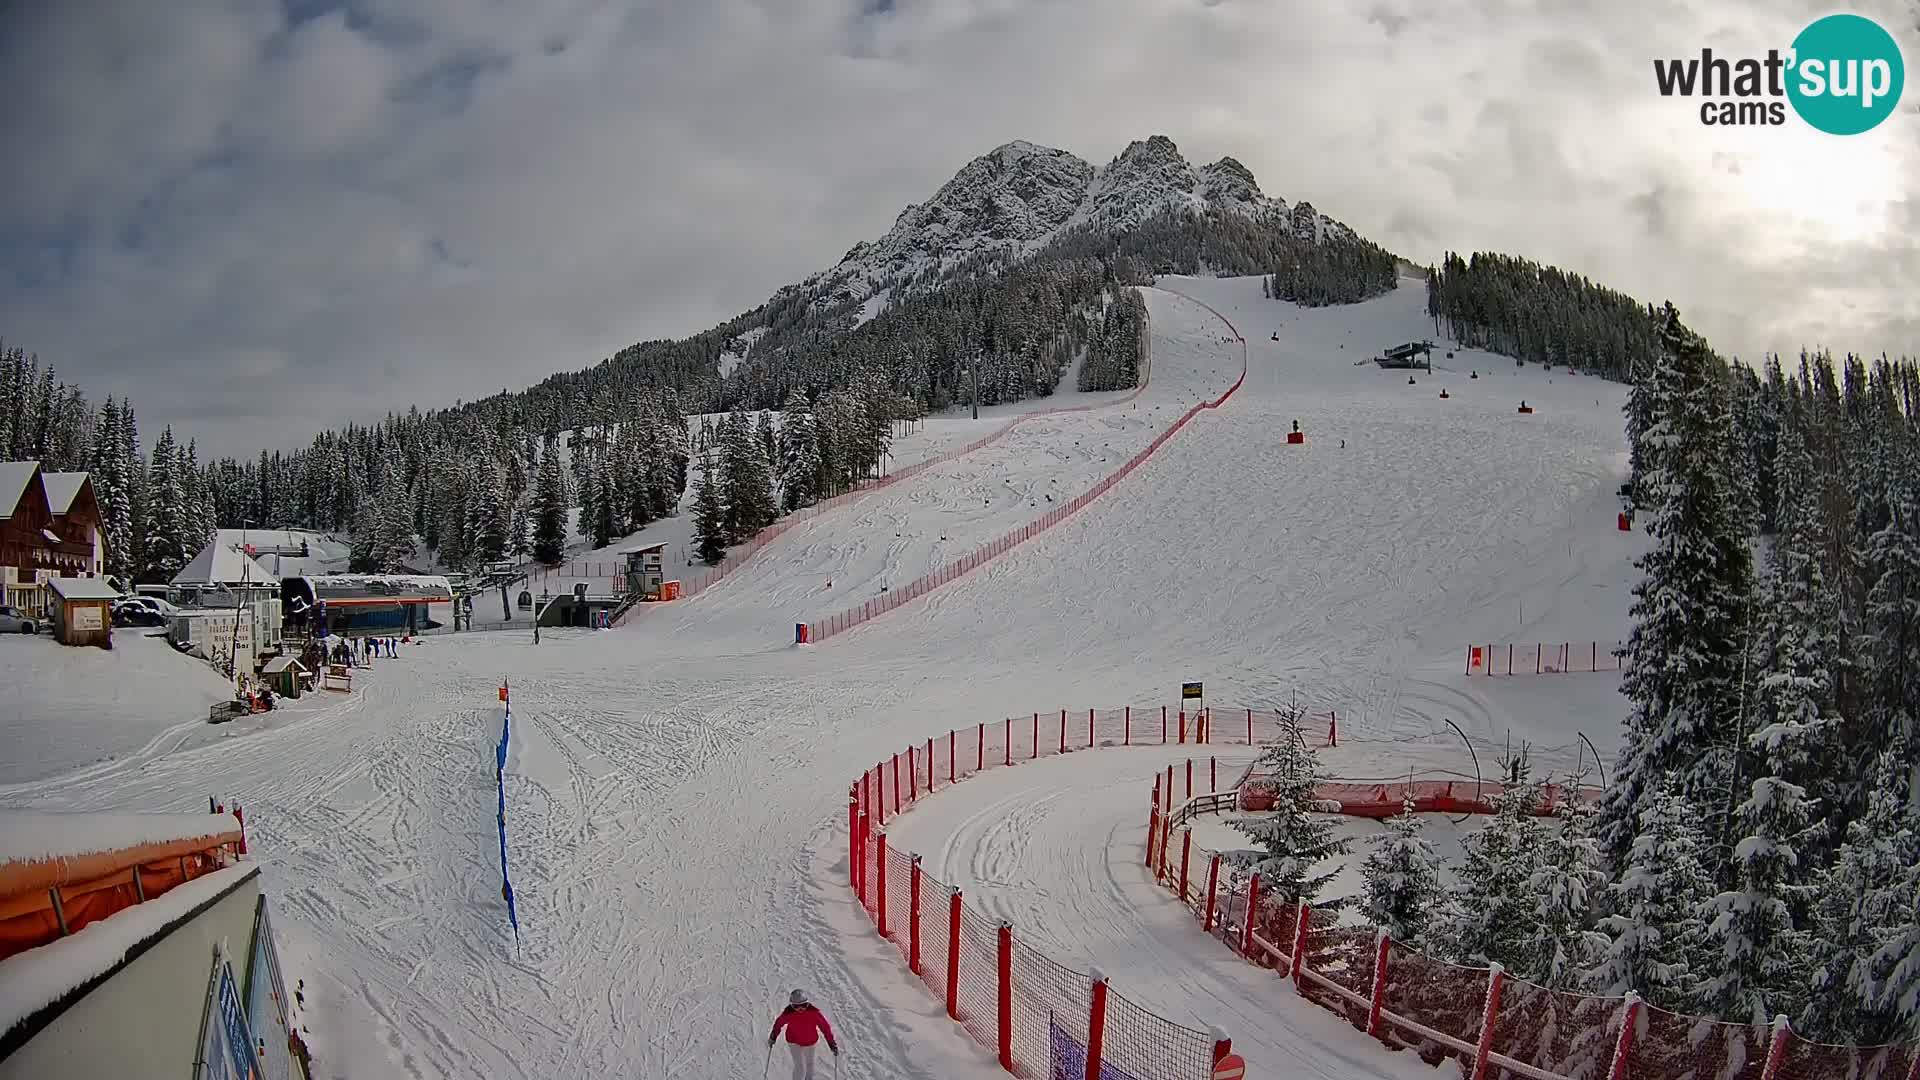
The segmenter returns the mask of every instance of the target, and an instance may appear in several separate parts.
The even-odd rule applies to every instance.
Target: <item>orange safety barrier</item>
[[[1861,1080],[1920,1080],[1920,1043],[1864,1047],[1826,1045],[1802,1040],[1787,1027],[1734,1024],[1665,1012],[1631,997],[1594,996],[1542,987],[1493,968],[1464,966],[1425,956],[1371,927],[1338,926],[1333,917],[1306,904],[1262,894],[1258,879],[1231,867],[1222,855],[1193,845],[1184,823],[1196,813],[1248,805],[1225,791],[1165,811],[1157,784],[1145,842],[1157,881],[1195,912],[1204,930],[1243,958],[1291,980],[1300,996],[1347,1019],[1358,1030],[1394,1048],[1410,1050],[1432,1065],[1456,1058],[1463,1077],[1525,1076],[1538,1080],[1805,1080],[1857,1077]],[[1315,792],[1346,792],[1368,811],[1389,801],[1397,814],[1405,784],[1335,784]],[[1192,897],[1193,879],[1176,869],[1181,863],[1220,868],[1204,877],[1206,896]],[[1170,873],[1165,853],[1174,846],[1184,853]],[[1461,785],[1436,783],[1429,793]],[[1592,799],[1598,792],[1582,788],[1578,796]]]
[[[244,851],[243,831],[220,824],[198,837],[138,845],[109,852],[13,861],[0,864],[0,959],[44,945],[227,864],[229,858]]]
[[[1470,675],[1501,675],[1505,676],[1602,672],[1625,670],[1624,642],[1547,642],[1470,645],[1467,649],[1465,674]]]

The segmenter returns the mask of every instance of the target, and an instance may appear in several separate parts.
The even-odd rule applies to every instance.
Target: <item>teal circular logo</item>
[[[1885,120],[1897,107],[1904,85],[1904,66],[1900,49],[1891,35],[1874,21],[1855,14],[1833,14],[1811,23],[1794,39],[1787,91],[1791,104],[1803,120],[1816,129],[1833,135],[1851,135],[1866,132]]]

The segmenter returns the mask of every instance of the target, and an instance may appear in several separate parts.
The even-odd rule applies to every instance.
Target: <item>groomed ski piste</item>
[[[82,772],[0,787],[0,804],[48,809],[197,810],[211,792],[246,803],[251,842],[281,917],[288,971],[303,978],[318,1075],[336,1077],[546,1077],[562,1071],[636,1077],[751,1075],[785,991],[804,987],[836,1025],[845,1080],[1003,1076],[877,936],[847,888],[847,787],[867,764],[936,734],[1031,711],[1176,700],[1182,680],[1204,680],[1210,700],[1255,707],[1299,699],[1381,739],[1331,771],[1381,777],[1468,764],[1429,735],[1449,719],[1482,740],[1567,745],[1582,731],[1611,756],[1621,711],[1615,674],[1468,679],[1461,663],[1468,642],[1614,640],[1624,635],[1639,534],[1614,530],[1615,490],[1625,475],[1620,386],[1465,350],[1414,376],[1356,363],[1387,346],[1434,334],[1419,283],[1361,305],[1307,310],[1261,298],[1259,279],[1168,279],[1146,292],[1153,323],[1151,383],[1129,402],[1026,420],[999,440],[794,526],[698,598],[649,608],[621,629],[428,638],[356,677],[352,696],[258,735],[175,749],[132,727]],[[1062,965],[1103,967],[1117,989],[1180,1023],[1223,1026],[1261,1075],[1432,1077],[1414,1058],[1388,1053],[1206,940],[1137,865],[1150,777],[1175,751],[1095,751],[979,777],[926,800],[897,824],[930,864],[1002,911]],[[1081,512],[935,592],[819,645],[794,646],[793,627],[880,595],[1030,521],[1101,480],[1197,401],[1216,398],[1243,375],[1242,351],[1222,314],[1245,336],[1244,384]],[[515,749],[506,774],[508,849],[522,933],[516,943],[501,899],[493,765],[503,680],[511,685]],[[8,725],[14,753],[34,755],[35,724]],[[1296,418],[1307,443],[1284,444]]]

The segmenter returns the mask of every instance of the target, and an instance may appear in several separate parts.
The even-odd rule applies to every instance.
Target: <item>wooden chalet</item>
[[[0,462],[0,549],[0,605],[14,607],[33,615],[45,616],[49,606],[44,582],[55,577],[88,578],[104,573],[104,530],[90,478],[86,473],[45,473],[37,461]]]

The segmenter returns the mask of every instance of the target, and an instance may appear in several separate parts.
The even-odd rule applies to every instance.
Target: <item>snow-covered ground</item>
[[[865,924],[844,888],[846,787],[862,765],[949,728],[1035,709],[1173,700],[1182,679],[1205,679],[1210,701],[1260,706],[1289,696],[1340,709],[1345,730],[1462,769],[1433,733],[1449,718],[1492,746],[1512,735],[1564,746],[1581,730],[1610,753],[1620,712],[1614,675],[1468,680],[1459,670],[1467,641],[1621,638],[1639,534],[1614,531],[1615,489],[1624,475],[1619,387],[1465,351],[1416,380],[1352,362],[1396,342],[1433,334],[1418,285],[1365,304],[1309,311],[1260,298],[1258,279],[1170,280],[1151,296],[1155,335],[1152,385],[1135,406],[1032,420],[978,454],[938,466],[790,531],[713,591],[608,632],[460,635],[427,639],[308,717],[217,745],[129,753],[172,721],[159,692],[126,700],[85,770],[0,790],[0,804],[56,809],[195,810],[212,791],[240,799],[287,940],[286,966],[305,980],[320,1076],[750,1075],[778,1000],[799,985],[825,1006],[848,1048],[843,1080],[999,1076]],[[1091,908],[1133,931],[1136,956],[1107,964],[1116,986],[1172,1014],[1214,1021],[1278,1054],[1255,1064],[1326,1077],[1422,1075],[1207,943],[1168,900],[1014,862],[1009,874],[1035,873],[1018,924],[1076,967]],[[1045,493],[1078,494],[1203,394],[1214,397],[1240,367],[1218,319],[1169,291],[1205,298],[1237,321],[1251,345],[1246,386],[1221,409],[1203,413],[1132,476],[1064,524],[936,593],[815,648],[792,646],[792,623],[832,611],[1042,513]],[[518,760],[507,777],[510,848],[523,933],[515,944],[499,896],[492,759],[502,678],[512,681]],[[1142,752],[1139,776],[1085,799],[1125,808],[1125,839],[1138,834],[1153,751]],[[1,760],[35,760],[70,736],[57,726],[10,723]],[[1007,420],[931,420],[917,439],[956,447]],[[19,698],[23,712],[49,708],[59,681]],[[1309,443],[1283,445],[1295,417]]]

